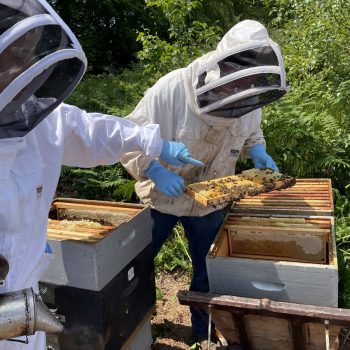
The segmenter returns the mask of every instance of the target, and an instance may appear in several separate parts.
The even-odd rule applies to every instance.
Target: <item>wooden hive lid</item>
[[[331,179],[297,179],[296,183],[293,187],[279,190],[275,190],[267,193],[260,194],[254,197],[246,198],[242,199],[238,202],[234,203],[231,208],[231,213],[242,213],[272,215],[293,215],[301,216],[305,215],[316,216],[332,216],[334,212]]]

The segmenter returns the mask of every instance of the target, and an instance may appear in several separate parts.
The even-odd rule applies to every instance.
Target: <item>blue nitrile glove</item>
[[[196,166],[204,166],[204,163],[191,157],[188,149],[183,143],[179,142],[170,141],[164,140],[163,143],[163,147],[162,151],[160,155],[160,159],[172,165],[179,166],[184,166],[190,164]]]
[[[276,164],[272,158],[266,151],[264,145],[260,144],[255,144],[250,150],[250,156],[252,159],[254,163],[254,167],[258,169],[264,168],[268,168],[273,170],[277,172],[279,172],[279,170]]]
[[[53,251],[49,243],[47,242],[46,241],[45,252],[45,253],[49,254],[53,254]]]
[[[184,179],[180,176],[167,169],[161,165],[158,161],[152,160],[149,167],[145,172],[145,175],[154,182],[157,189],[164,194],[170,197],[177,197],[184,193]]]

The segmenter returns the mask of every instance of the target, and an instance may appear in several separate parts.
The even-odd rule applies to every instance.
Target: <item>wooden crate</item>
[[[58,350],[101,350],[120,349],[130,338],[140,323],[153,307],[156,301],[154,267],[152,252],[152,222],[150,214],[150,208],[143,205],[110,202],[61,198],[54,201],[49,214],[47,237],[53,251],[53,260],[40,283],[40,288],[45,291],[43,295],[44,302],[57,312],[60,318],[64,321],[65,330],[62,334],[48,336],[48,344]],[[127,350],[150,350],[150,333],[149,324],[145,324],[140,330]]]
[[[293,251],[293,247],[297,246],[296,242],[303,242],[301,235],[297,234],[298,230],[292,226],[291,218],[284,218],[288,233],[289,241],[285,244],[279,244],[280,250],[276,250],[280,256],[272,256],[274,240],[279,238],[276,228],[273,234],[265,231],[265,240],[266,246],[262,245],[263,239],[258,242],[263,254],[254,250],[254,246],[249,247],[249,242],[244,241],[244,233],[241,229],[241,239],[248,255],[231,256],[230,251],[235,250],[230,243],[227,223],[237,220],[229,214],[208,253],[206,260],[210,289],[212,293],[258,298],[326,306],[337,306],[338,300],[338,272],[334,232],[334,225],[332,217],[323,217],[319,219],[306,217],[297,219],[303,219],[309,224],[317,220],[316,227],[319,227],[320,234],[312,236],[310,240],[311,246],[318,254],[311,254],[301,246]],[[256,223],[256,215],[251,222]],[[262,217],[259,219],[266,219],[269,217]],[[248,232],[250,227],[246,226]]]
[[[54,251],[53,260],[41,281],[55,284],[99,291],[108,283],[134,258],[152,242],[152,222],[149,208],[143,205],[101,201],[84,200],[64,198],[58,198],[53,203],[49,215],[47,234],[47,239]],[[94,222],[98,223],[99,229],[94,226]]]
[[[253,214],[290,215],[296,216],[305,215],[324,215],[329,216],[333,215],[334,210],[333,203],[332,188],[330,179],[297,179],[296,183],[293,187],[267,193],[261,194],[251,198],[245,198],[233,204],[230,210],[234,213],[248,213],[251,217]]]
[[[196,201],[205,206],[216,205],[231,201],[237,201],[247,196],[255,196],[259,194],[271,191],[275,189],[279,189],[289,187],[295,185],[295,179],[273,171],[268,169],[250,169],[239,174],[200,182],[187,185],[185,189],[185,193],[194,198]]]
[[[229,243],[229,256],[260,259],[292,261],[299,262],[308,262],[320,264],[326,264],[328,260],[329,243],[332,226],[330,221],[326,219],[296,218],[252,217],[235,215],[228,215],[223,229],[227,231]]]
[[[248,298],[235,296],[184,291],[180,291],[177,296],[181,304],[204,309],[212,316],[220,337],[226,345],[233,346],[228,349],[254,350],[337,350],[343,341],[339,335],[341,330],[350,327],[350,310],[328,307],[273,301],[264,299]]]

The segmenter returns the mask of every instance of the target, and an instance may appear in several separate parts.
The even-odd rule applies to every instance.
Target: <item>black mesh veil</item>
[[[208,114],[214,116],[226,118],[237,118],[280,98],[287,90],[283,63],[277,46],[271,46],[266,40],[263,44],[253,47],[234,48],[223,57],[222,56],[207,63],[206,67],[200,70],[195,85],[196,102],[201,114]],[[257,45],[253,41],[252,46]]]
[[[0,138],[22,137],[31,130],[63,101],[72,91],[78,83],[85,72],[86,60],[83,52],[75,37],[66,30],[66,26],[55,17],[42,4],[44,0],[0,0]]]

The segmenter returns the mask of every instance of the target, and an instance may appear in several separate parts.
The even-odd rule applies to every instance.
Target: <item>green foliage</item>
[[[134,191],[135,180],[131,179],[127,174],[124,168],[119,163],[114,166],[103,166],[92,169],[87,169],[64,167],[62,169],[61,176],[61,180],[57,189],[57,195],[67,196],[79,198],[107,200],[116,201],[135,202],[137,201]]]
[[[89,69],[95,73],[110,72],[114,72],[118,69],[127,65],[134,61],[136,52],[140,49],[140,45],[136,41],[137,31],[146,26],[161,33],[164,32],[164,24],[165,20],[162,16],[161,12],[156,9],[145,9],[144,1],[118,0],[49,0],[54,7],[72,30],[78,38],[87,56],[89,63]]]
[[[138,57],[144,65],[146,71],[154,74],[158,77],[176,68],[185,66],[202,54],[212,49],[219,39],[220,28],[217,26],[211,26],[204,22],[193,20],[192,11],[200,7],[203,0],[146,0],[147,7],[156,7],[161,9],[169,24],[168,31],[169,40],[163,39],[156,34],[151,34],[149,28],[139,32],[137,39],[142,45],[143,49],[138,53]]]
[[[350,216],[346,217],[338,218],[336,222],[337,253],[338,257],[339,273],[340,280],[339,287],[339,306],[342,307],[350,308]]]
[[[134,66],[134,70],[125,70],[116,75],[109,74],[93,75],[86,75],[74,92],[66,102],[77,106],[90,112],[97,112],[120,116],[126,116],[134,109],[146,90],[157,80],[154,76],[145,73],[140,64]]]
[[[159,252],[155,259],[155,266],[157,271],[165,271],[169,272],[182,271],[189,273],[192,271],[191,260],[188,251],[188,244],[184,234],[183,228],[179,223],[173,230],[173,237],[169,238],[163,246]]]
[[[268,146],[283,171],[298,177],[330,177],[333,181],[333,185],[343,191],[350,180],[349,135],[350,135],[349,122],[350,106],[349,102],[350,69],[348,36],[350,20],[349,12],[350,0],[322,1],[314,2],[297,0],[289,1],[272,1],[266,0],[265,3],[276,16],[272,23],[279,28],[281,41],[290,87],[290,91],[280,102],[267,106],[265,110],[264,130],[268,141]]]
[[[283,172],[299,177],[324,177],[332,179],[337,219],[336,230],[340,279],[340,290],[339,301],[341,306],[350,307],[350,248],[349,244],[350,198],[349,188],[350,178],[350,154],[349,149],[350,133],[349,120],[350,110],[350,61],[349,50],[350,0],[319,1],[291,0],[263,0],[270,12],[270,22],[278,31],[291,88],[289,93],[280,101],[265,108],[264,129],[269,149]]]

